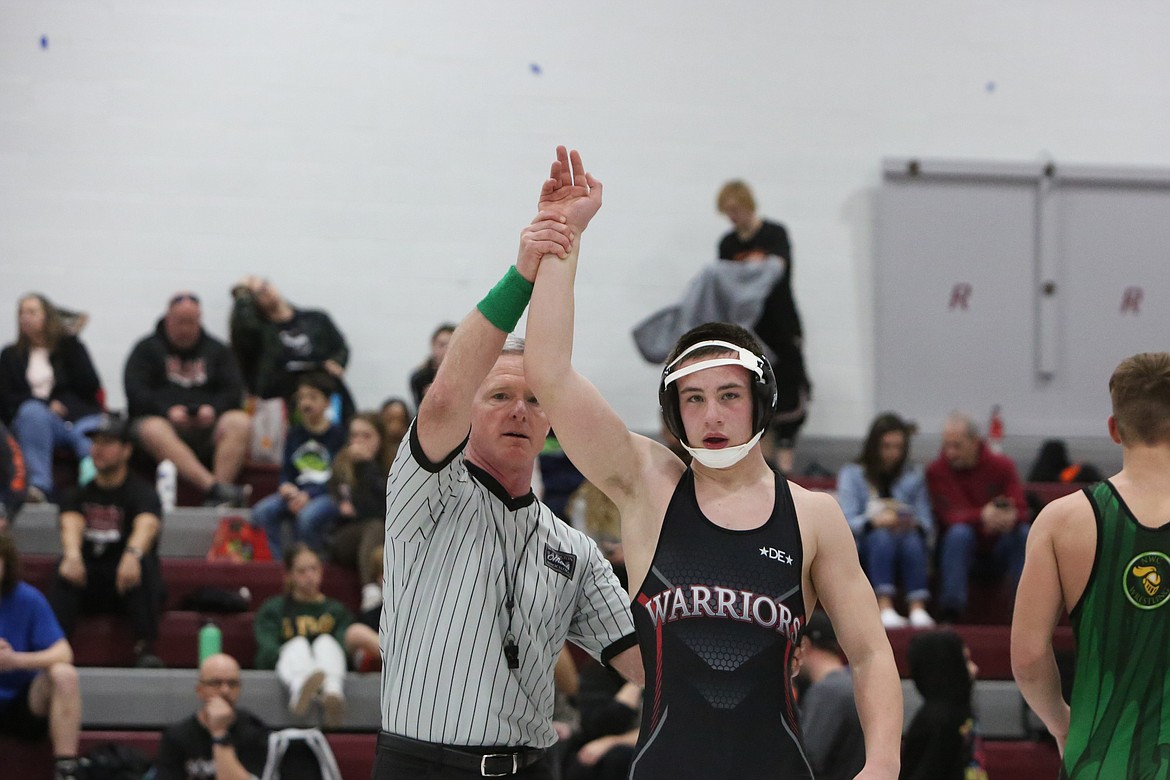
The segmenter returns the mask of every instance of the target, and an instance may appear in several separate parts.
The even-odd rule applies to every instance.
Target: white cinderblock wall
[[[298,304],[329,309],[353,346],[350,381],[362,406],[401,394],[436,322],[461,317],[509,264],[556,143],[576,145],[605,187],[605,207],[585,238],[579,293],[576,360],[635,429],[655,429],[655,370],[637,358],[628,330],[641,316],[676,299],[726,227],[712,203],[723,180],[743,176],[755,187],[763,214],[787,223],[794,242],[797,296],[804,316],[816,398],[809,435],[860,437],[872,414],[872,205],[882,156],[890,155],[1170,165],[1170,5],[1157,0],[1114,3],[999,0],[800,3],[789,0],[707,2],[461,2],[165,0],[0,0],[0,343],[12,341],[16,297],[32,289],[93,315],[85,335],[115,407],[122,405],[121,365],[133,341],[151,329],[171,291],[190,287],[204,296],[208,328],[225,336],[229,285],[246,272],[268,275]]]

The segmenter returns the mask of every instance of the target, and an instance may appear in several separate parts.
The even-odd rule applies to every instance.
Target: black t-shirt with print
[[[154,487],[136,474],[130,472],[122,484],[114,488],[101,488],[95,480],[67,494],[60,503],[61,512],[72,511],[80,513],[86,521],[83,535],[83,557],[88,560],[116,558],[121,556],[132,530],[134,518],[143,513],[153,514],[161,519],[161,505]]]

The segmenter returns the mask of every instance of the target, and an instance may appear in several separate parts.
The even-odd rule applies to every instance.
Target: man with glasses
[[[172,460],[179,476],[205,493],[207,505],[244,506],[247,490],[235,484],[247,453],[250,431],[250,417],[240,408],[245,387],[234,356],[229,347],[206,333],[201,326],[200,300],[191,292],[180,292],[171,298],[165,315],[158,322],[154,333],[140,340],[127,359],[124,374],[125,391],[135,439],[155,460]]]
[[[240,666],[230,655],[216,654],[208,657],[201,664],[195,690],[201,704],[196,713],[172,726],[163,734],[155,764],[154,780],[199,780],[203,779],[236,780],[259,777],[263,772],[266,761],[269,729],[253,714],[236,706],[241,692]]]

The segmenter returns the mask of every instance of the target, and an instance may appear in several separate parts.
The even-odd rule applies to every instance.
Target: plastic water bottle
[[[164,515],[173,511],[176,505],[177,483],[177,470],[175,464],[167,458],[158,464],[156,475],[156,488],[161,504]]]
[[[208,657],[222,652],[222,633],[220,629],[214,622],[207,621],[198,633],[198,653],[200,665]]]

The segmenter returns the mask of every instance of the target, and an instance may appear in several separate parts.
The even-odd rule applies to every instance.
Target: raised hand
[[[519,250],[516,263],[516,270],[528,281],[534,281],[542,257],[551,254],[563,259],[572,247],[573,231],[566,222],[566,217],[552,210],[541,210],[532,223],[522,230]]]
[[[567,152],[565,146],[557,146],[557,159],[552,163],[549,179],[543,183],[537,210],[554,212],[564,217],[569,225],[579,233],[585,229],[602,204],[602,184],[584,169],[580,155],[577,151]]]

